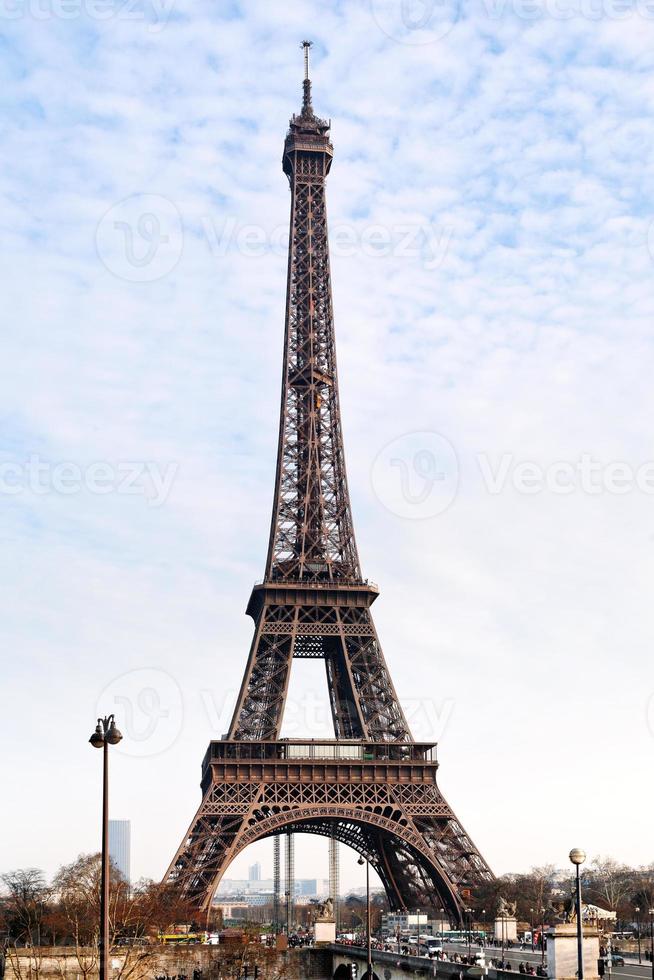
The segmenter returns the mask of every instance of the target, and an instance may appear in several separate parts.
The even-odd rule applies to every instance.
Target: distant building
[[[109,820],[109,855],[111,860],[126,881],[130,883],[131,877],[130,867],[131,849],[131,825],[129,820]]]
[[[264,879],[252,880],[223,878],[219,884],[217,894],[220,896],[228,896],[247,895],[254,892],[268,891],[272,892],[274,886],[273,879]]]
[[[258,862],[248,868],[248,879],[239,879],[223,878],[218,887],[217,894],[218,898],[244,898],[263,893],[272,893],[274,888],[274,879],[262,879],[261,874],[261,868]],[[303,879],[299,878],[294,881],[296,897],[326,897],[329,893],[329,884],[327,880],[314,879]]]
[[[295,883],[295,890],[296,896],[309,896],[316,897],[318,893],[317,884],[317,879],[297,879]]]
[[[399,933],[406,934],[412,931],[417,933],[418,927],[421,935],[425,933],[435,935],[450,929],[450,922],[445,919],[429,919],[426,914],[395,912],[382,913],[381,922],[382,935],[394,937]]]

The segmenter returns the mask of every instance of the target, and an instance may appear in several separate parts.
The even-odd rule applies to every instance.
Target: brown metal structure
[[[347,485],[338,393],[325,194],[333,153],[328,122],[317,117],[312,106],[308,64],[309,42],[305,42],[305,73],[302,112],[292,117],[284,145],[283,168],[292,187],[283,376],[276,481],[265,581],[254,587],[247,609],[256,626],[247,665],[228,736],[210,744],[202,768],[203,801],[165,877],[206,911],[224,872],[235,856],[251,842],[288,830],[332,836],[366,856],[382,879],[392,908],[443,907],[460,921],[465,889],[493,875],[438,789],[433,745],[414,743],[390,677],[369,610],[379,590],[361,576]],[[325,661],[335,740],[291,742],[279,738],[292,658],[321,658]]]

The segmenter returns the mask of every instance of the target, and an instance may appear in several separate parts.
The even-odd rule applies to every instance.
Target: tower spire
[[[313,116],[313,109],[311,95],[311,84],[309,72],[310,60],[310,50],[314,43],[309,40],[303,40],[302,45],[304,56],[304,71],[302,116]]]

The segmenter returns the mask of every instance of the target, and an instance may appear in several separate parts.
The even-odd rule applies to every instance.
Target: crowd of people
[[[525,949],[528,944],[508,941],[504,943],[488,941],[486,948],[481,947],[465,952],[450,951],[439,949],[429,953],[404,940],[398,942],[389,939],[385,941],[373,938],[371,942],[371,949],[388,952],[397,952],[403,955],[423,956],[428,955],[432,959],[468,966],[480,965],[480,954],[484,956],[485,966],[497,970],[544,978],[548,976],[546,967],[540,963],[535,966],[527,962],[519,961],[517,965],[505,956],[506,951],[511,949],[516,950]],[[361,947],[366,945],[366,937],[360,935],[353,938],[338,937],[338,944]],[[496,948],[502,948],[502,956],[496,957],[487,955]]]

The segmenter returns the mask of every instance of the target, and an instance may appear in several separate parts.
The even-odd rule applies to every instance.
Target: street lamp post
[[[469,958],[471,954],[471,945],[472,941],[471,934],[471,928],[472,910],[469,908],[465,909],[467,925],[468,954]]]
[[[583,955],[583,931],[582,908],[581,890],[580,865],[584,863],[586,856],[585,852],[579,848],[575,848],[570,851],[569,858],[576,868],[576,902],[577,924],[577,947],[578,969],[578,980],[584,980]]]
[[[543,906],[540,910],[541,916],[541,934],[540,938],[541,948],[541,968],[545,969],[544,968],[545,952],[545,923],[544,918],[546,909]]]
[[[417,945],[417,955],[420,956],[420,909],[416,909],[416,923]]]
[[[367,912],[366,919],[367,931],[367,980],[373,980],[372,956],[371,937],[371,916],[370,893],[369,868],[369,861],[361,855],[358,860],[359,866],[365,863],[366,869],[366,890]]]
[[[482,947],[485,947],[487,943],[487,932],[486,913],[486,909],[481,910],[483,936]]]
[[[650,919],[650,955],[652,974],[652,980],[654,980],[654,908],[650,908],[648,912]]]
[[[637,919],[637,932],[638,954],[638,960],[639,964],[642,964],[641,939],[640,907],[635,907],[634,911],[635,911]]]
[[[534,909],[530,907],[530,922],[531,944],[531,950],[533,954],[535,948],[534,937]]]
[[[109,886],[110,882],[109,865],[108,828],[108,746],[117,744],[122,738],[120,731],[116,727],[114,715],[112,714],[107,717],[98,719],[96,728],[89,741],[94,747],[103,749],[103,786],[102,809],[102,842],[101,865],[100,922],[99,951],[99,980],[107,980],[108,975],[107,964],[110,951],[109,936]]]
[[[441,945],[444,954],[444,921],[445,909],[441,907],[440,911],[441,917]]]

